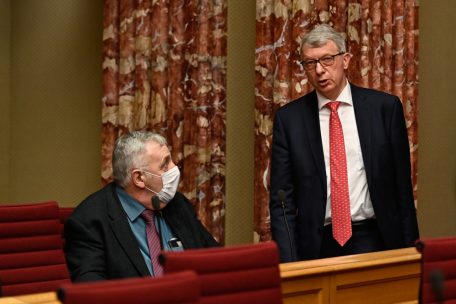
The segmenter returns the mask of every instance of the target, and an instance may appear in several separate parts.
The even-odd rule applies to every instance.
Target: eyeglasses
[[[341,52],[334,55],[327,55],[321,58],[317,59],[305,60],[301,61],[301,63],[307,71],[308,70],[312,70],[316,68],[317,63],[320,63],[321,66],[326,67],[333,65],[335,61],[335,57],[341,55],[345,54],[345,52]]]

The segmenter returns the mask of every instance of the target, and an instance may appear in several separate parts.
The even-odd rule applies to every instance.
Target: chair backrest
[[[448,237],[444,238],[437,238],[417,241],[417,248],[422,254],[422,265],[420,288],[420,303],[456,303],[456,237]]]
[[[200,302],[205,304],[214,303],[219,304],[232,303],[241,304],[254,303],[271,304],[282,303],[282,297],[279,267],[279,256],[277,246],[273,241],[258,244],[238,246],[188,250],[181,252],[163,252],[160,258],[166,274],[184,270],[194,270],[200,278],[202,286],[202,298]]]
[[[74,207],[59,207],[59,216],[61,227],[60,225],[61,229],[62,237],[63,235],[63,227],[67,218],[71,215],[74,210]]]
[[[59,208],[56,201],[32,204],[10,205],[0,205],[0,283],[3,296],[42,292],[55,290],[61,284],[69,281],[69,276],[62,247],[62,240],[60,230]]]
[[[64,225],[67,219],[72,213],[74,211],[74,207],[59,207],[59,211],[60,227],[60,231],[62,239],[62,245],[63,249],[65,247],[64,230]]]
[[[122,279],[84,283],[64,284],[57,292],[58,298],[64,304],[97,304],[101,303],[118,304],[132,303],[139,304],[155,304],[176,303],[197,304],[200,296],[200,282],[195,272],[190,271],[186,271],[155,278],[150,277]]]

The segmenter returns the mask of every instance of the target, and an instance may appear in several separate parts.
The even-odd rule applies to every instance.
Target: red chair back
[[[63,229],[66,219],[70,216],[74,209],[74,207],[59,207],[59,216],[61,227],[61,231],[63,237]]]
[[[420,289],[420,303],[456,303],[456,237],[448,237],[444,238],[439,238],[417,241],[417,248],[422,254],[421,265],[422,267]]]
[[[72,213],[74,211],[74,207],[60,207],[59,210],[60,227],[60,231],[62,239],[62,245],[63,249],[65,247],[64,230],[64,225],[67,219]]]
[[[190,271],[186,271],[157,278],[148,277],[123,279],[85,283],[66,284],[57,290],[57,294],[60,301],[64,304],[98,304],[102,303],[117,304],[133,303],[138,304],[166,304],[171,303],[180,304],[197,304],[200,296],[200,283],[196,274]]]
[[[181,252],[162,252],[161,259],[166,274],[184,270],[194,270],[200,278],[202,286],[202,296],[201,303],[208,304],[212,303],[219,304],[247,304],[254,303],[271,304],[282,303],[281,283],[279,269],[279,258],[277,246],[272,242],[250,245],[188,250]]]
[[[0,205],[0,283],[3,297],[21,294],[35,293],[55,290],[61,284],[69,281],[69,276],[62,247],[62,240],[60,230],[59,208],[57,202],[46,202],[42,203],[17,205]]]

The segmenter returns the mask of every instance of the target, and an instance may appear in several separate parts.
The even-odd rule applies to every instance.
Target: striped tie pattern
[[[154,219],[155,217],[154,211],[146,209],[142,212],[141,217],[145,220],[146,224],[146,234],[149,250],[150,256],[154,277],[161,276],[163,273],[163,268],[159,262],[158,258],[161,252],[161,244],[160,237],[156,228]]]

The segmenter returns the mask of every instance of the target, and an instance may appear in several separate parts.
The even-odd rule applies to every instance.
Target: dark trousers
[[[385,250],[385,246],[379,231],[376,220],[375,219],[352,223],[352,236],[342,248],[332,236],[332,225],[325,226],[323,230],[323,237],[320,255],[320,258],[324,258],[347,255],[365,253]]]

